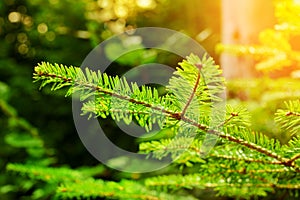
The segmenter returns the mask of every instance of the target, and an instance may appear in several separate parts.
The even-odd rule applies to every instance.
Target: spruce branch
[[[129,108],[128,104],[139,106],[139,105],[145,108],[149,108],[148,112],[153,118],[153,115],[159,116],[164,115],[165,117],[169,117],[180,120],[180,117],[179,113],[173,112],[168,109],[171,104],[170,99],[172,98],[167,96],[162,98],[158,97],[158,93],[155,89],[151,89],[145,86],[141,92],[137,85],[133,83],[130,87],[126,80],[118,77],[111,77],[105,74],[98,73],[85,69],[86,75],[80,68],[68,67],[62,65],[46,63],[42,63],[35,67],[34,80],[42,82],[41,87],[43,87],[47,84],[53,84],[51,89],[56,90],[68,85],[70,88],[66,95],[70,95],[77,91],[81,92],[81,100],[84,100],[93,95],[100,98],[97,102],[103,102],[103,99],[107,100],[107,109],[98,114],[102,116],[105,115],[110,114],[114,117],[119,118],[118,112],[114,113],[114,109],[110,109],[111,98],[122,100],[120,106],[125,113],[127,112],[124,108]],[[151,123],[147,117],[140,125],[145,125],[147,130],[147,123]],[[134,113],[137,107],[133,107],[133,111],[130,113]],[[131,121],[131,115],[130,117],[129,121]],[[117,108],[116,111],[120,111]]]
[[[227,127],[234,126],[239,126],[240,128],[245,127],[243,128],[248,128],[250,125],[250,121],[249,117],[250,115],[247,109],[241,106],[234,107],[229,104],[227,105],[226,106],[226,119],[217,126],[219,127],[223,127],[223,126]]]
[[[168,93],[164,96],[159,96],[157,90],[144,86],[139,88],[136,83],[129,83],[123,78],[109,76],[104,73],[92,71],[86,68],[84,73],[80,68],[42,63],[35,68],[34,79],[42,82],[41,87],[51,83],[54,90],[69,86],[68,96],[78,91],[83,102],[82,113],[90,116],[105,118],[109,116],[117,120],[122,120],[128,124],[134,119],[149,132],[156,121],[163,130],[168,130],[174,133],[170,135],[165,135],[157,139],[142,141],[139,152],[160,159],[170,154],[175,164],[188,167],[199,165],[198,173],[187,175],[166,176],[149,178],[144,179],[147,187],[174,189],[179,188],[200,188],[213,187],[222,194],[240,197],[240,189],[247,190],[241,197],[262,196],[275,189],[298,189],[300,184],[298,183],[299,163],[300,154],[299,149],[300,140],[296,137],[287,145],[281,145],[278,140],[272,139],[261,133],[253,132],[249,127],[250,123],[248,111],[242,107],[234,107],[226,105],[225,119],[219,116],[220,120],[212,126],[212,110],[217,102],[223,101],[218,95],[224,90],[224,80],[221,76],[221,71],[211,58],[205,56],[201,59],[193,54],[181,63],[171,78],[167,87]],[[59,188],[57,192],[60,197],[85,197],[98,196],[118,199],[123,191],[129,198],[146,199],[163,199],[160,193],[152,195],[152,190],[148,190],[143,193],[122,190],[117,189],[123,187],[122,183],[110,183],[97,180],[89,179],[90,182],[81,181],[74,184],[69,182]],[[299,101],[294,102],[287,102],[287,110],[278,110],[276,119],[278,123],[287,124],[283,128],[299,131]],[[216,136],[220,138],[219,143],[214,147],[206,158],[201,158],[203,142],[207,134]],[[102,193],[89,189],[94,187],[101,188]],[[116,185],[111,188],[103,184]],[[137,188],[141,187],[129,181]],[[78,187],[85,189],[79,191]]]
[[[70,88],[66,95],[69,95],[76,91],[81,91],[83,96],[83,100],[91,96],[91,93],[96,96],[95,109],[92,108],[93,102],[83,108],[84,114],[91,111],[102,117],[109,114],[118,119],[124,119],[130,122],[132,115],[142,122],[139,123],[149,129],[151,128],[151,123],[156,120],[149,120],[155,116],[163,116],[173,120],[188,124],[196,128],[201,131],[217,136],[223,139],[245,147],[281,162],[282,165],[294,167],[293,162],[289,162],[289,159],[283,157],[272,150],[266,148],[262,145],[256,143],[256,138],[253,142],[248,140],[250,134],[241,135],[239,130],[233,131],[229,133],[213,129],[209,129],[209,121],[205,123],[199,123],[199,116],[193,114],[203,106],[211,107],[214,101],[221,101],[217,95],[223,90],[222,83],[225,81],[220,76],[221,72],[211,59],[204,56],[201,61],[196,55],[192,55],[180,64],[181,68],[178,68],[167,87],[171,93],[168,97],[159,97],[157,91],[144,87],[141,92],[136,84],[132,83],[130,87],[126,80],[115,77],[111,77],[103,73],[90,71],[86,68],[85,75],[80,68],[68,67],[56,64],[42,63],[35,68],[34,79],[42,82],[41,87],[47,84],[52,84],[52,89],[55,90],[68,85]],[[110,104],[112,102],[111,98],[115,98],[121,100],[122,106],[130,104],[132,109],[128,109],[130,106],[125,106],[125,109],[112,108]],[[224,122],[224,125],[240,114],[231,112],[230,117]],[[105,109],[101,110],[104,106],[99,110],[97,104],[100,101],[107,104]],[[209,118],[209,112],[205,116]],[[181,84],[179,88],[178,83]],[[202,79],[200,78],[202,73]]]
[[[300,101],[298,100],[293,100],[295,101],[291,101],[285,102],[285,105],[286,109],[278,109],[275,115],[276,115],[275,120],[276,122],[281,128],[292,136],[297,136],[300,132],[299,133],[300,127]]]

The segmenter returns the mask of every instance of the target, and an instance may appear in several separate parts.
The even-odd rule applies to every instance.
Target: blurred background
[[[0,2],[0,58],[0,74],[2,98],[17,111],[19,117],[25,118],[28,122],[38,129],[40,133],[46,140],[48,145],[61,152],[56,154],[62,157],[57,160],[72,165],[85,164],[84,161],[88,162],[94,161],[85,150],[80,141],[74,128],[71,110],[71,100],[64,97],[65,91],[50,93],[50,89],[39,91],[38,84],[33,84],[32,74],[34,66],[41,61],[48,61],[52,63],[61,63],[67,65],[79,66],[90,51],[102,41],[114,35],[136,27],[146,27],[150,26],[163,27],[181,31],[194,38],[198,36],[202,44],[208,52],[217,57],[214,51],[214,45],[220,41],[220,14],[219,1],[200,1],[191,0],[187,1],[151,0],[101,0],[97,1],[89,0],[70,1],[66,0],[35,0],[31,1],[21,0],[5,0]],[[128,63],[114,64],[121,68],[126,68],[133,62],[128,59]],[[173,61],[169,58],[168,62],[175,66],[179,60]],[[4,127],[0,130],[3,136],[7,131]],[[2,145],[5,138],[1,137]],[[6,157],[8,155],[2,155],[1,159]],[[84,162],[78,164],[78,159]],[[2,118],[6,116],[1,112]]]
[[[235,104],[244,103],[257,117],[252,120],[257,124],[255,129],[264,131],[271,136],[279,138],[285,143],[289,137],[280,135],[280,130],[274,126],[272,115],[280,105],[280,100],[288,98],[299,98],[299,88],[297,75],[299,57],[296,53],[294,57],[287,56],[282,59],[282,52],[290,52],[297,53],[299,29],[287,31],[283,25],[275,31],[274,24],[279,26],[288,21],[286,24],[299,28],[299,18],[292,16],[293,12],[287,17],[285,7],[276,1],[268,0],[263,1],[257,0],[209,0],[79,0],[75,1],[67,0],[0,0],[0,7],[0,171],[0,195],[5,199],[15,198],[12,192],[18,190],[18,187],[31,188],[33,183],[29,181],[18,185],[12,176],[5,173],[5,167],[8,162],[29,162],[48,155],[49,159],[40,161],[56,166],[66,165],[72,167],[98,164],[97,160],[88,153],[79,138],[73,124],[71,98],[64,98],[65,90],[52,93],[48,87],[39,92],[39,85],[33,83],[32,75],[34,67],[41,61],[47,61],[53,63],[61,63],[67,65],[80,66],[87,54],[102,41],[118,33],[140,27],[147,27],[151,26],[167,28],[182,32],[199,42],[224,70],[224,74],[228,81],[228,101]],[[143,63],[143,55],[137,54],[114,63],[113,66],[117,73]],[[162,51],[153,55],[149,60],[164,63],[174,67],[181,59]],[[278,56],[278,52],[273,53],[274,48],[280,50],[279,65],[260,62],[262,60]],[[113,128],[113,122],[102,122],[111,130],[112,138],[117,137],[118,130]],[[286,10],[295,8],[296,1],[286,1]],[[115,141],[125,148],[130,148],[126,139]],[[258,70],[254,67],[259,63],[263,63],[258,66],[266,70]],[[47,149],[42,152],[37,150],[42,146]]]
[[[220,41],[220,2],[216,0],[212,1],[198,0],[177,1],[165,0],[80,0],[76,1],[68,0],[0,0],[0,7],[0,156],[0,193],[1,199],[17,199],[31,193],[31,188],[35,183],[31,181],[18,180],[15,176],[6,173],[6,164],[10,162],[17,162],[28,163],[36,161],[54,166],[65,166],[76,167],[100,163],[90,155],[80,141],[73,122],[71,98],[64,98],[65,90],[52,93],[48,87],[40,91],[38,84],[33,83],[32,75],[34,67],[41,61],[47,61],[53,63],[61,63],[67,65],[80,66],[87,54],[102,41],[114,35],[134,28],[151,26],[168,28],[183,32],[194,38],[198,36],[201,43],[211,54],[217,57],[214,51],[214,45]],[[108,121],[103,124],[114,137],[119,137],[117,144],[129,149],[131,144],[118,136],[118,129],[114,129],[114,123]],[[123,70],[132,67],[132,59],[124,62],[114,63],[113,68]],[[160,56],[161,62],[175,66],[180,59],[173,59],[166,54]],[[24,194],[19,195],[13,192],[22,190]],[[50,159],[41,159],[47,155]]]

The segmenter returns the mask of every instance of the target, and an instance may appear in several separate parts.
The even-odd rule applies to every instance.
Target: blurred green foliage
[[[79,66],[89,52],[102,41],[113,35],[135,27],[154,26],[169,28],[182,31],[197,38],[198,34],[204,32],[200,40],[213,55],[214,44],[219,41],[219,26],[213,19],[218,18],[219,0],[213,1],[197,1],[191,0],[185,1],[154,0],[150,1],[120,0],[81,0],[77,1],[65,0],[1,0],[0,5],[0,124],[0,142],[1,148],[0,155],[0,193],[1,199],[15,199],[46,198],[50,189],[38,190],[31,198],[32,188],[37,182],[17,178],[5,173],[5,167],[8,162],[29,162],[36,159],[42,165],[64,165],[75,167],[99,163],[86,151],[78,137],[73,123],[70,100],[64,98],[64,90],[51,95],[48,87],[41,92],[38,91],[38,86],[32,83],[33,66],[42,60]],[[119,63],[114,63],[114,68],[132,65],[131,61],[136,58],[136,53],[121,59]],[[138,52],[140,56],[149,58],[149,62],[156,58],[155,53],[144,55],[144,52]],[[166,55],[163,62],[178,63],[168,60]],[[115,126],[109,122],[104,126]],[[195,8],[194,3],[198,4],[200,8]],[[181,13],[183,8],[186,14]],[[185,24],[188,20],[190,25]]]

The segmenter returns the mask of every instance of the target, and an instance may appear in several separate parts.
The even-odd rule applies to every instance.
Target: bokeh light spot
[[[87,31],[83,30],[79,30],[75,33],[76,37],[84,39],[86,39],[90,38],[90,33]]]
[[[11,12],[10,14],[9,12],[8,19],[11,23],[16,23],[21,21],[21,14],[18,12]]]
[[[54,30],[59,34],[67,34],[69,32],[69,28],[64,26],[59,26],[61,27],[58,27]]]
[[[27,54],[29,49],[27,45],[26,44],[22,44],[18,46],[18,51],[19,53],[25,55],[23,54]]]
[[[145,9],[153,9],[156,5],[156,3],[152,0],[137,0],[136,3],[138,7]]]
[[[22,5],[18,7],[17,10],[18,12],[23,13],[23,14],[27,12],[27,8],[24,6]]]
[[[118,18],[126,18],[128,15],[128,8],[122,5],[119,5],[115,7],[114,10],[115,13]]]
[[[28,39],[27,35],[24,33],[19,33],[17,36],[17,40],[21,43],[25,43]]]
[[[5,36],[5,40],[10,43],[13,43],[15,40],[15,34],[11,33],[10,33]]]
[[[52,31],[48,31],[50,32],[47,32],[45,36],[47,40],[51,42],[55,40],[56,36],[56,34]]]
[[[99,7],[104,8],[108,8],[112,7],[113,2],[110,0],[98,0],[97,3]]]
[[[39,33],[44,34],[48,31],[48,26],[44,23],[42,23],[38,25],[37,29]]]
[[[25,26],[27,27],[31,27],[33,25],[33,21],[31,17],[27,16],[26,15],[23,19],[23,21],[22,21]]]
[[[116,34],[123,32],[125,28],[126,22],[125,20],[120,19],[114,22],[108,22],[107,24],[109,28],[113,33],[118,33]]]

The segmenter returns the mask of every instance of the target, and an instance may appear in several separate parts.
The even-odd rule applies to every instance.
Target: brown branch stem
[[[189,106],[190,105],[193,98],[194,97],[198,87],[200,79],[200,73],[198,73],[195,84],[193,88],[193,90],[189,98],[188,99],[187,103],[186,104],[181,113],[181,116],[184,116]]]

